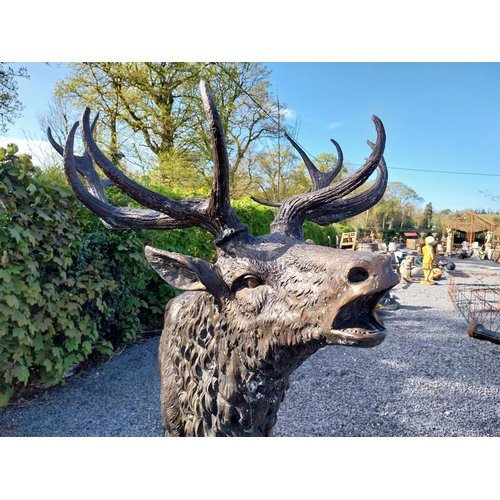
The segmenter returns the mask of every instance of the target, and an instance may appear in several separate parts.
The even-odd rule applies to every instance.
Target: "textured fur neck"
[[[191,292],[172,300],[167,309],[165,327],[159,354],[162,364],[169,367],[162,375],[163,392],[170,400],[162,400],[162,412],[166,423],[165,433],[169,436],[270,436],[277,419],[277,413],[289,384],[289,374],[322,345],[318,341],[304,345],[285,347],[262,342],[262,337],[271,332],[250,331],[241,337],[241,331],[231,332],[229,324],[208,293],[201,292]],[[264,352],[261,347],[263,343],[266,347]]]

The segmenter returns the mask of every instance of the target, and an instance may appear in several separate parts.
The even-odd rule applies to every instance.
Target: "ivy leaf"
[[[10,295],[6,295],[4,298],[4,299],[10,307],[12,307],[16,309],[19,309],[19,302],[16,296]]]
[[[33,338],[33,347],[35,351],[39,351],[42,350],[45,344],[43,336],[39,335],[38,335]]]
[[[10,283],[12,278],[11,276],[12,272],[12,270],[10,269],[0,269],[0,279],[4,281],[6,283]]]
[[[5,407],[7,406],[12,395],[14,390],[13,387],[9,387],[2,392],[0,392],[0,407]]]
[[[8,228],[9,233],[14,237],[17,243],[19,243],[21,240],[21,235],[19,231],[14,227],[9,227],[11,228]]]
[[[53,367],[53,363],[50,359],[46,358],[43,362],[42,365],[45,366],[48,372],[51,372]]]
[[[13,375],[21,382],[27,383],[29,379],[29,368],[22,364],[18,364],[13,370]]]
[[[12,330],[12,334],[13,336],[18,338],[21,339],[26,336],[26,332],[25,328],[19,327],[17,327]]]
[[[37,214],[42,218],[47,221],[52,221],[53,219],[42,210],[38,210]]]

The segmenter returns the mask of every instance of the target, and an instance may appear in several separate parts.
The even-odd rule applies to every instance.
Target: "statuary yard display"
[[[313,181],[313,191],[292,196],[279,204],[269,235],[254,237],[236,215],[230,204],[228,156],[221,122],[206,82],[201,82],[200,88],[211,136],[214,170],[211,198],[175,201],[145,188],[130,180],[103,155],[93,140],[89,109],[84,110],[80,127],[86,154],[75,157],[73,147],[78,122],[71,129],[63,150],[51,139],[54,146],[63,154],[66,174],[76,196],[111,229],[140,228],[167,230],[195,226],[203,228],[214,236],[217,253],[216,263],[151,247],[145,249],[148,261],[164,280],[186,292],[167,303],[164,328],[159,347],[160,400],[166,436],[270,436],[292,372],[321,347],[330,345],[372,347],[382,343],[387,332],[375,309],[379,301],[400,279],[392,268],[390,256],[342,250],[305,243],[302,227],[305,220],[327,225],[365,211],[381,199],[387,184],[387,170],[384,160],[385,132],[380,119],[373,117],[378,137],[365,164],[347,179],[331,184],[342,166],[340,146],[338,168],[328,173],[319,172],[295,141],[290,140],[305,162]],[[113,184],[145,208],[113,207],[107,201],[102,182],[93,166],[94,161]],[[364,184],[375,171],[378,178],[368,189],[356,195],[348,196]],[[87,187],[81,182],[78,173],[85,179]]]

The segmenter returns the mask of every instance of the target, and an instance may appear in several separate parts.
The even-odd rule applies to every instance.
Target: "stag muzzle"
[[[327,344],[337,344],[361,347],[372,347],[378,345],[385,339],[387,332],[383,322],[376,312],[376,307],[382,297],[392,288],[399,283],[399,277],[392,268],[391,258],[386,255],[381,255],[359,252],[347,252],[351,256],[356,255],[354,261],[343,267],[342,280],[342,286],[338,299],[340,303],[330,328],[330,332],[327,336]]]

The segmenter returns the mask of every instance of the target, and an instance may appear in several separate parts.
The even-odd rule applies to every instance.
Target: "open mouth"
[[[373,294],[361,296],[349,302],[342,307],[333,322],[328,340],[328,344],[338,344],[361,347],[372,347],[378,345],[385,339],[387,332],[382,320],[376,316],[375,307],[388,290],[384,290]]]

